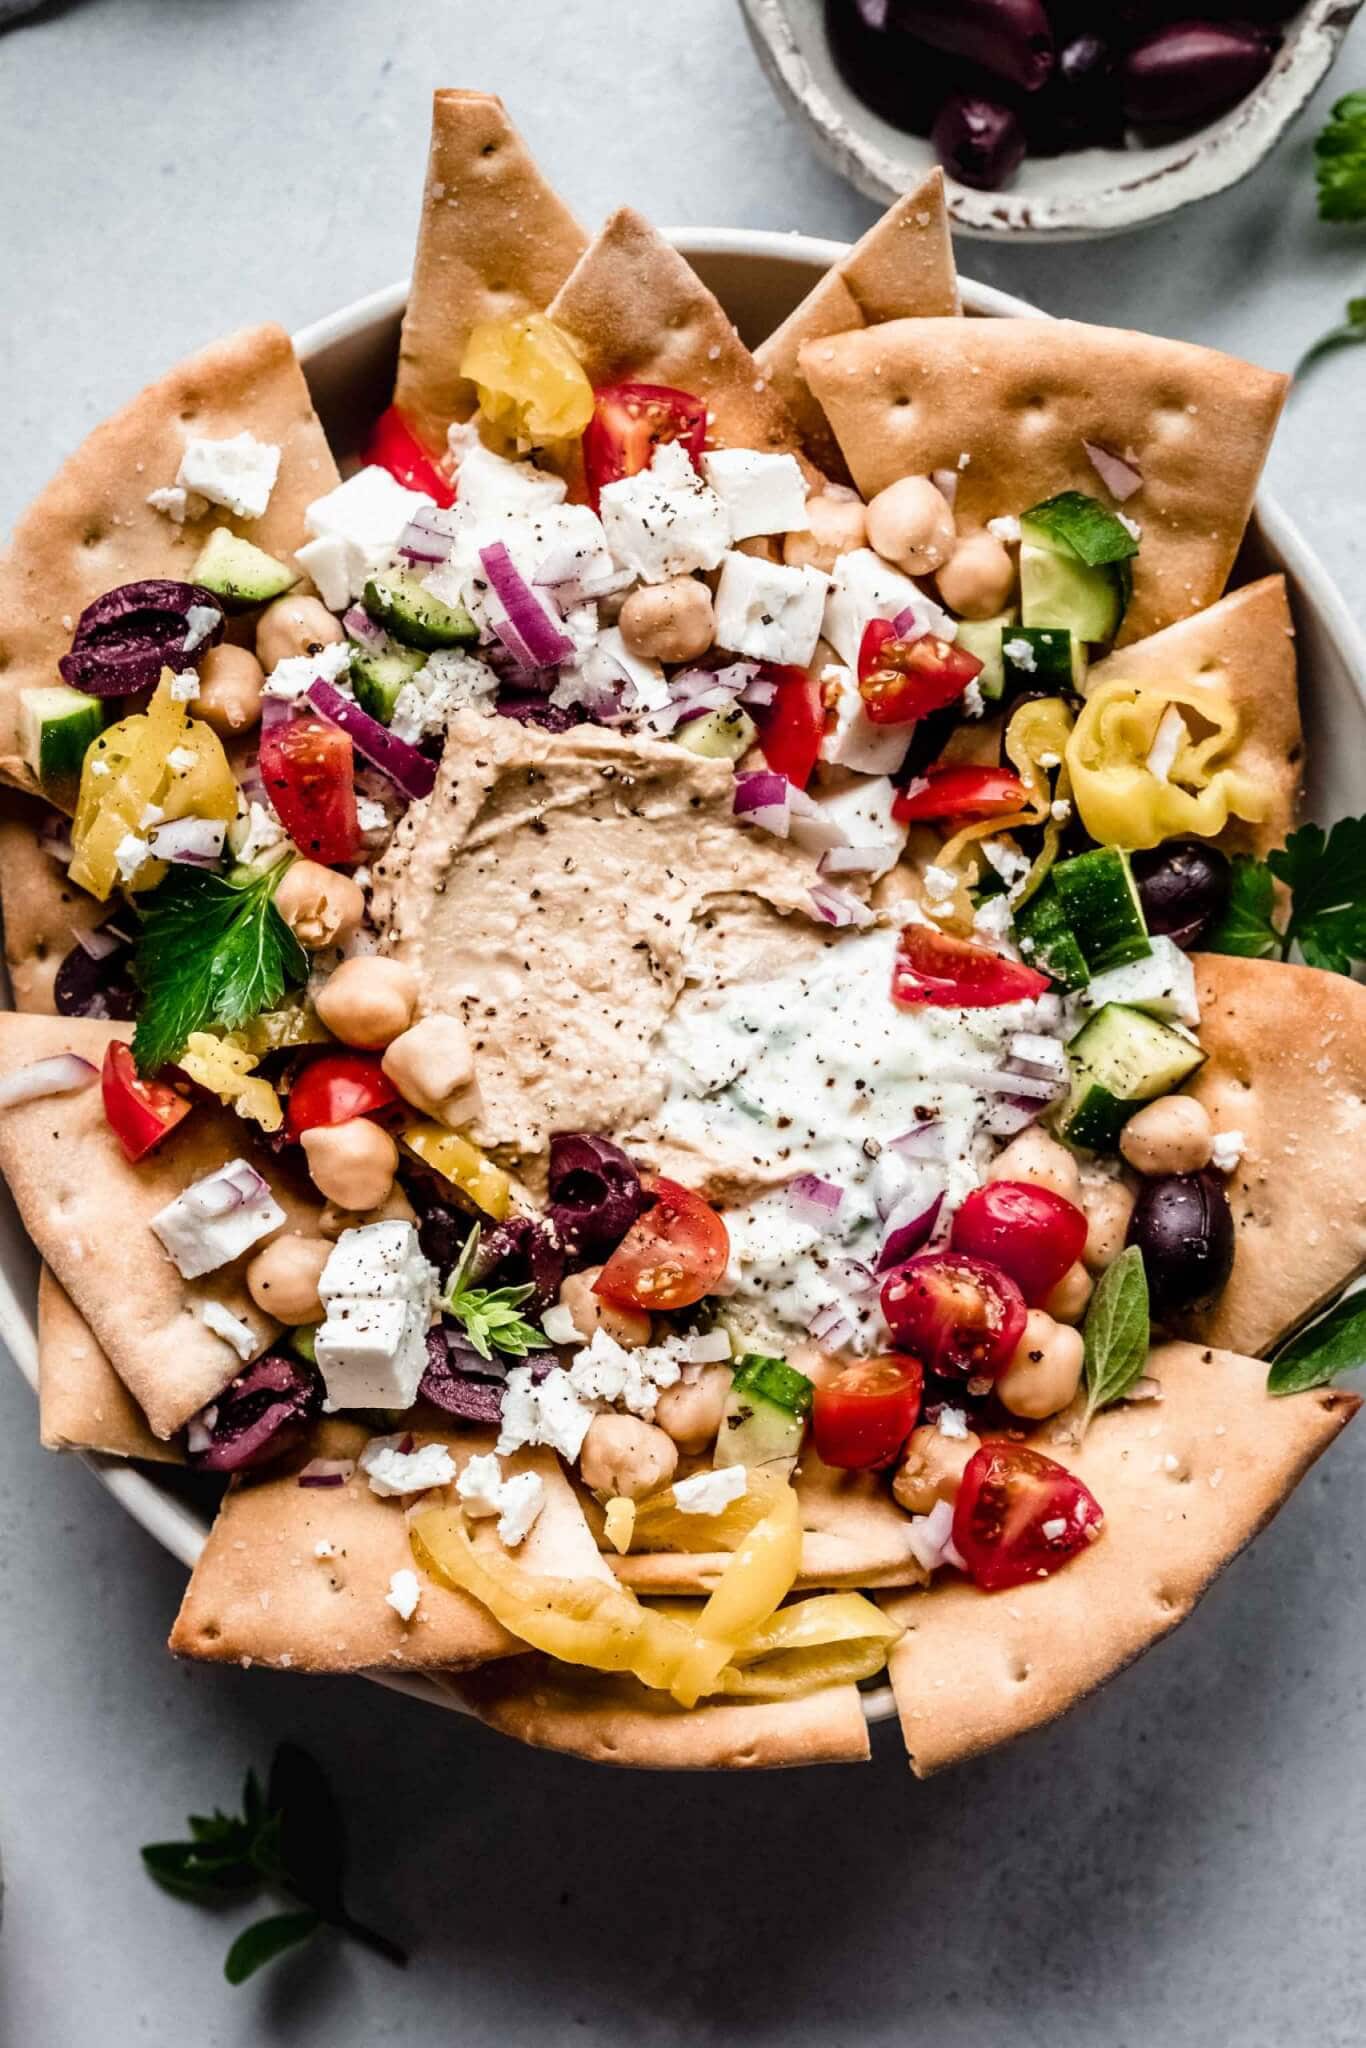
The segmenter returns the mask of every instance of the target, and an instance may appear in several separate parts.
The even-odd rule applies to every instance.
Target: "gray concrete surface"
[[[0,1368],[0,1832],[8,1888],[0,1944],[0,2042],[16,2048],[277,2044],[604,2042],[934,2043],[936,2048],[1206,2048],[1348,2048],[1366,2034],[1358,1952],[1366,1801],[1361,1521],[1366,1437],[1348,1438],[1182,1632],[1085,1710],[1007,1753],[924,1787],[908,1779],[894,1730],[880,1731],[871,1769],[734,1781],[625,1778],[534,1755],[369,1686],[174,1667],[161,1650],[183,1577],[80,1468],[39,1451],[28,1390]],[[839,235],[862,227],[872,210],[822,170],[767,95],[730,0],[506,0],[496,8],[449,0],[92,0],[44,8],[0,37],[0,383],[7,402],[0,527],[86,429],[147,376],[208,335],[266,314],[292,325],[401,273],[408,262],[431,86],[461,82],[498,88],[585,219],[626,198],[666,222],[780,225]],[[1366,233],[1314,224],[1308,117],[1244,188],[1139,237],[1054,251],[960,248],[966,270],[1062,311],[1214,341],[1284,367],[1366,282]],[[344,1789],[354,1837],[356,1907],[412,1945],[408,1972],[324,1943],[234,1993],[219,1972],[238,1913],[209,1914],[162,1897],[140,1875],[137,1844],[174,1831],[188,1808],[232,1796],[245,1764],[286,1734],[311,1745]],[[1366,353],[1343,353],[1293,400],[1272,474],[1358,613],[1366,491]],[[1333,90],[1366,83],[1366,23],[1352,35]]]

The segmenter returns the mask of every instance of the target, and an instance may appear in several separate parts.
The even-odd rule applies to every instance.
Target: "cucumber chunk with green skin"
[[[1027,963],[1047,972],[1056,985],[1069,991],[1085,987],[1091,979],[1091,972],[1050,878],[1016,914],[1014,924],[1016,940]]]
[[[1127,1119],[1146,1103],[1173,1091],[1204,1063],[1204,1052],[1184,1031],[1131,1007],[1111,1002],[1097,1012],[1066,1048],[1073,1086],[1057,1118],[1058,1133],[1069,1143],[1084,1150],[1112,1150]]]
[[[1058,627],[1020,626],[1002,632],[1001,649],[1005,691],[1013,695],[1040,691],[1065,695],[1081,691],[1087,668],[1085,645],[1071,631]]]
[[[427,589],[417,575],[397,571],[370,580],[364,588],[364,607],[394,638],[409,647],[428,651],[476,643],[479,630],[469,612],[462,605],[448,606]]]
[[[355,697],[362,709],[385,725],[390,724],[401,689],[427,664],[424,651],[393,644],[376,652],[353,643],[350,676]]]
[[[243,610],[266,604],[288,592],[301,580],[298,573],[224,526],[218,528],[208,538],[191,572],[191,581],[215,594],[229,610]]]
[[[60,683],[48,686],[27,688],[20,693],[19,735],[21,754],[45,792],[70,792],[79,781],[86,751],[105,726],[105,701]]]
[[[681,725],[676,732],[677,742],[688,750],[705,758],[739,760],[757,740],[757,727],[743,707],[737,705],[726,710],[715,710]]]
[[[316,1334],[319,1324],[304,1324],[289,1329],[285,1340],[288,1347],[294,1354],[310,1364],[316,1364]]]
[[[975,680],[985,701],[998,702],[1004,693],[1006,677],[1002,648],[1007,629],[1014,627],[1018,617],[1017,609],[1012,608],[988,620],[959,622],[954,643],[980,661],[983,667]]]
[[[1118,631],[1127,599],[1116,565],[1091,567],[1048,546],[1024,540],[1020,553],[1021,615],[1026,626],[1069,630],[1082,644],[1109,642]]]
[[[1101,974],[1146,956],[1151,950],[1145,919],[1127,855],[1115,847],[1101,847],[1054,865],[1050,875],[1065,917],[1093,975]]]
[[[779,1358],[748,1354],[737,1368],[727,1399],[714,1454],[715,1466],[744,1465],[748,1467],[794,1461],[799,1453],[814,1392],[811,1380]]]

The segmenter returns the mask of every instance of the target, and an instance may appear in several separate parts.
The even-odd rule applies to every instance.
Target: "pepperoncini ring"
[[[1242,722],[1226,690],[1178,681],[1137,684],[1121,676],[1102,683],[1086,701],[1067,746],[1066,760],[1076,806],[1089,835],[1099,843],[1135,849],[1151,848],[1176,835],[1216,838],[1232,816],[1254,823],[1266,816],[1270,795],[1236,766]],[[1180,732],[1169,733],[1170,759],[1164,759],[1158,732],[1171,708],[1179,713]]]

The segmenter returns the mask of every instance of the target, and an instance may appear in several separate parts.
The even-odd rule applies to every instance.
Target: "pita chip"
[[[38,1303],[38,1344],[40,1439],[46,1449],[65,1451],[95,1451],[105,1455],[159,1462],[182,1463],[179,1445],[165,1443],[152,1434],[142,1414],[94,1338],[89,1327],[46,1267],[40,1273]]]
[[[1084,688],[1088,697],[1106,681],[1119,678],[1133,683],[1179,681],[1222,689],[1240,715],[1243,730],[1238,750],[1238,767],[1272,797],[1266,818],[1254,825],[1232,818],[1218,842],[1230,851],[1262,854],[1283,844],[1297,816],[1304,763],[1292,621],[1283,577],[1276,574],[1240,588],[1203,611],[1113,653],[1090,669]]]
[[[402,326],[395,399],[420,439],[435,452],[444,453],[448,426],[469,419],[476,407],[475,388],[457,374],[471,328],[480,322],[545,310],[583,251],[587,240],[577,221],[546,184],[496,95],[443,89],[434,94],[431,141],[411,290]]]
[[[1186,1090],[1207,1107],[1217,1132],[1241,1132],[1243,1156],[1225,1181],[1235,1224],[1236,1252],[1230,1280],[1210,1308],[1181,1318],[1181,1334],[1202,1342],[1264,1355],[1335,1294],[1366,1264],[1366,1186],[1360,1166],[1366,1147],[1366,987],[1342,975],[1276,962],[1200,953],[1194,959],[1201,1016],[1199,1039],[1208,1057]]]
[[[1143,638],[1212,603],[1225,588],[1289,380],[1209,349],[1123,330],[1039,318],[897,320],[802,345],[798,365],[828,418],[859,490],[868,499],[898,478],[946,469],[959,473],[955,510],[961,533],[1070,489],[1101,497],[1104,487],[1086,452],[1086,440],[1132,460],[1144,481],[1122,510],[1143,529],[1132,598],[1118,638],[1123,645]]]
[[[1109,1679],[1184,1619],[1213,1579],[1273,1515],[1304,1473],[1361,1406],[1359,1396],[1327,1387],[1280,1400],[1266,1394],[1264,1362],[1188,1344],[1169,1344],[1151,1353],[1147,1372],[1160,1383],[1161,1399],[1124,1404],[1097,1415],[1079,1450],[1063,1417],[1039,1433],[1036,1446],[1080,1476],[1100,1502],[1106,1518],[1101,1538],[1052,1576],[1011,1590],[985,1594],[961,1577],[946,1578],[925,1592],[885,1596],[880,1604],[908,1631],[891,1653],[890,1674],[912,1769],[922,1777],[1049,1722]]]
[[[257,1308],[245,1287],[244,1270],[252,1253],[197,1280],[184,1280],[150,1230],[150,1218],[192,1183],[253,1148],[247,1130],[231,1112],[202,1102],[152,1155],[135,1165],[128,1163],[104,1115],[99,1082],[77,1094],[36,1099],[0,1111],[0,1165],[28,1233],[159,1438],[167,1439],[243,1369],[237,1351],[205,1324],[202,1310],[214,1301],[249,1325],[257,1354],[266,1349],[280,1327]],[[0,1071],[7,1072],[58,1053],[73,1052],[99,1068],[110,1040],[128,1037],[132,1027],[93,1020],[0,1014]],[[257,1151],[254,1157],[293,1228],[315,1233],[320,1207]]]
[[[38,834],[42,812],[37,802],[8,790],[0,791],[0,911],[3,915],[4,950],[14,1005],[18,1010],[52,1014],[55,1008],[54,987],[57,971],[79,934],[93,930],[106,916],[109,909],[70,883],[64,866],[42,848]]]
[[[943,172],[937,165],[917,186],[902,196],[815,286],[775,332],[756,349],[755,359],[797,422],[807,454],[828,477],[848,482],[848,471],[830,425],[802,375],[798,359],[801,346],[809,341],[906,317],[955,316],[960,310],[958,283],[945,204]]]
[[[278,326],[262,326],[215,342],[162,377],[87,437],[22,517],[0,566],[0,778],[34,792],[36,781],[19,753],[18,715],[21,690],[58,682],[57,661],[68,650],[79,614],[99,595],[126,582],[151,577],[185,580],[212,529],[224,525],[286,562],[307,537],[302,514],[309,503],[335,486],[339,477],[289,338]],[[243,430],[280,449],[279,472],[265,512],[258,520],[239,520],[218,505],[180,524],[147,502],[149,492],[173,485],[183,452],[190,440],[231,438]]]

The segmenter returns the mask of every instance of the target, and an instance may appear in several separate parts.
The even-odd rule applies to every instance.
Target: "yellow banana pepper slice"
[[[905,1632],[864,1595],[850,1591],[807,1598],[782,1608],[735,1643],[731,1663],[742,1668],[781,1653],[802,1652],[832,1645],[869,1640],[882,1644],[885,1653]]]
[[[477,385],[480,412],[495,434],[522,451],[582,435],[594,412],[594,391],[566,334],[543,313],[533,312],[522,317],[478,323],[470,332],[458,373]]]
[[[207,1032],[193,1032],[176,1062],[188,1078],[217,1096],[219,1100],[269,1133],[280,1129],[284,1112],[277,1091],[265,1078],[255,1074],[258,1058],[227,1040]]]
[[[969,823],[942,847],[937,862],[951,872],[975,843],[1026,826],[1045,825],[1044,843],[1015,902],[1022,905],[1038,887],[1055,859],[1063,824],[1052,816],[1052,803],[1069,795],[1065,752],[1073,730],[1073,714],[1061,698],[1033,699],[1017,708],[1008,721],[1004,741],[1005,753],[1026,787],[1026,801],[1017,812]]]
[[[636,1515],[636,1503],[628,1497],[615,1496],[607,1502],[604,1512],[604,1532],[607,1540],[619,1555],[626,1555],[630,1550]]]
[[[1237,711],[1224,690],[1180,682],[1136,684],[1118,676],[1095,690],[1083,707],[1065,755],[1076,805],[1088,833],[1099,843],[1133,849],[1150,848],[1175,835],[1218,836],[1232,815],[1252,823],[1266,816],[1269,795],[1236,766],[1241,727]],[[1166,712],[1175,706],[1182,718],[1173,756],[1163,773],[1149,765]]]
[[[768,1511],[743,1540],[694,1623],[697,1645],[680,1669],[670,1689],[681,1705],[690,1706],[715,1686],[724,1667],[730,1662],[733,1646],[771,1616],[791,1590],[799,1570],[802,1538],[799,1505],[794,1489],[786,1484]]]
[[[400,1132],[402,1142],[410,1151],[468,1198],[479,1210],[499,1221],[506,1217],[511,1205],[511,1178],[472,1143],[431,1120],[408,1125]]]

